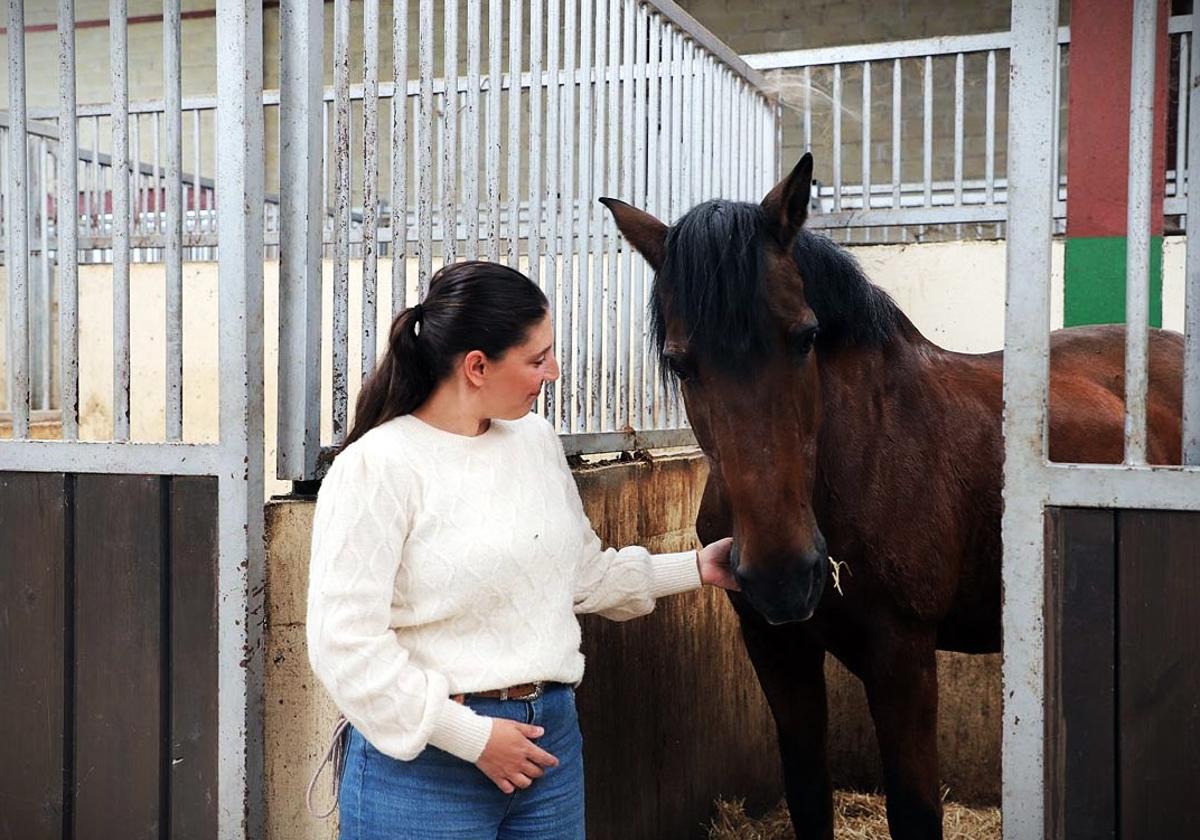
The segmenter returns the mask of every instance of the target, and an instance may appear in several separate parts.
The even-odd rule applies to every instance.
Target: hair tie
[[[424,313],[422,304],[418,303],[412,307],[412,313],[414,324],[414,334],[419,336],[422,319],[423,321]]]

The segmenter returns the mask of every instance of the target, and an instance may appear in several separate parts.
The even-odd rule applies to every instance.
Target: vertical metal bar
[[[37,210],[40,217],[39,232],[39,294],[35,312],[37,328],[37,333],[34,337],[38,360],[37,368],[39,376],[38,408],[50,409],[51,365],[51,343],[50,318],[53,304],[51,293],[51,276],[49,260],[49,237],[48,226],[50,211],[49,179],[47,142],[45,138],[39,138],[38,144],[39,176],[39,186],[37,194]]]
[[[923,167],[924,203],[925,208],[932,207],[932,109],[933,102],[932,83],[932,56],[926,56],[924,65],[923,86]]]
[[[702,196],[706,199],[714,196],[714,145],[716,109],[713,91],[713,66],[711,58],[707,51],[701,51],[703,86],[700,111],[703,119],[701,134],[702,139],[701,150],[701,168],[703,175]]]
[[[899,209],[902,205],[901,191],[902,187],[902,75],[901,62],[898,58],[893,60],[892,77],[892,182],[892,208]]]
[[[219,416],[221,467],[218,488],[219,563],[217,573],[218,720],[217,779],[218,835],[224,840],[243,840],[264,836],[263,621],[265,578],[263,542],[264,482],[263,385],[263,214],[262,3],[255,0],[217,0],[216,66],[222,69],[217,75],[216,172],[223,211],[219,221]]]
[[[180,0],[169,0],[164,5],[163,37],[164,41],[164,109],[166,157],[165,164],[165,222],[166,380],[166,435],[168,440],[181,440],[183,432],[182,271],[183,190],[182,183],[182,144],[181,19]]]
[[[577,0],[564,0],[565,13],[563,30],[564,44],[561,126],[561,184],[560,193],[562,198],[561,233],[561,307],[557,321],[561,336],[562,375],[560,379],[559,428],[565,432],[573,431],[571,409],[577,383],[575,377],[575,351],[578,345],[575,333],[574,269],[573,264],[575,203],[573,194],[574,178],[574,156],[577,123],[574,111],[575,103],[577,16]]]
[[[632,249],[626,242],[622,242],[623,258],[619,281],[618,316],[618,392],[613,396],[622,403],[617,420],[621,428],[634,427],[636,420],[632,405],[634,397],[630,362],[630,317],[632,285],[631,281],[633,260]],[[622,97],[621,195],[634,196],[633,160],[635,156],[633,131],[634,89],[634,20],[636,8],[634,0],[623,0]]]
[[[134,113],[129,116],[133,126],[129,136],[131,153],[131,164],[130,175],[132,195],[132,200],[130,204],[130,228],[133,233],[141,233],[140,217],[142,209],[141,168],[140,131],[140,114]]]
[[[573,431],[582,432],[587,430],[588,388],[595,380],[595,366],[589,354],[592,305],[590,250],[589,246],[595,194],[592,190],[593,140],[592,133],[593,15],[592,0],[580,0],[579,19],[579,125],[578,141],[579,157],[577,193],[571,204],[579,216],[574,223],[578,232],[575,257],[577,299],[575,327],[573,335],[577,350],[576,360],[577,370],[573,390],[573,419],[570,427]]]
[[[646,202],[646,50],[648,13],[645,6],[635,4],[636,24],[634,70],[632,77],[634,81],[634,205],[643,208]],[[645,429],[645,401],[643,318],[644,275],[645,261],[640,255],[633,260],[630,282],[629,315],[631,358],[631,415],[633,428]]]
[[[812,93],[811,66],[805,66],[803,73],[804,103],[803,116],[804,148],[806,152],[811,152],[812,148]]]
[[[522,60],[522,12],[524,5],[521,0],[509,0],[509,86],[508,109],[508,172],[507,177],[508,199],[508,242],[507,261],[510,266],[516,268],[519,263],[520,233],[520,168],[522,143],[520,135],[522,90],[521,78]],[[540,82],[531,74],[530,99],[532,104],[532,89]],[[536,29],[532,23],[532,0],[530,6],[531,30]],[[533,166],[531,162],[530,173],[531,178]],[[532,149],[532,135],[529,140]]]
[[[377,338],[378,246],[378,163],[379,153],[378,130],[378,108],[379,0],[364,0],[363,17],[364,80],[363,87],[363,219],[362,318],[360,360],[362,381],[366,380],[375,367]]]
[[[642,206],[655,216],[663,216],[658,197],[656,172],[650,168],[651,163],[657,169],[665,169],[658,144],[660,111],[658,75],[660,67],[658,51],[661,40],[661,24],[658,16],[650,13],[647,5],[648,28],[646,61],[641,62],[646,74],[645,93],[646,153],[643,159],[644,200]],[[643,260],[639,280],[642,292],[636,301],[643,326],[639,339],[638,353],[643,365],[643,403],[642,420],[643,428],[656,428],[659,403],[655,378],[655,366],[650,364],[645,317],[652,274]]]
[[[673,222],[684,210],[682,190],[688,176],[688,155],[682,152],[682,126],[686,124],[684,96],[684,44],[682,31],[671,27],[671,69],[669,79],[669,99],[671,104],[670,123],[670,156],[668,222]]]
[[[835,64],[833,68],[833,98],[832,102],[833,116],[833,207],[834,212],[841,210],[842,172],[842,81],[841,64]]]
[[[479,233],[479,197],[478,193],[479,157],[480,50],[481,10],[480,0],[467,0],[467,66],[466,120],[464,152],[466,156],[463,172],[463,206],[465,234],[464,254],[466,259],[473,260],[478,257]]]
[[[863,73],[862,90],[862,160],[861,164],[862,174],[862,207],[865,211],[870,209],[871,160],[871,65],[869,61],[864,61],[862,69]]]
[[[1200,39],[1194,32],[1190,45],[1189,85],[1185,88],[1190,99],[1189,108],[1191,118],[1187,126],[1188,135],[1187,176],[1187,242],[1185,282],[1185,344],[1183,406],[1183,464],[1200,465]]]
[[[333,28],[335,121],[334,164],[334,230],[332,340],[331,346],[332,366],[332,413],[333,443],[340,444],[347,434],[349,374],[349,239],[351,187],[350,150],[349,36],[350,32],[350,0],[335,0]]]
[[[103,221],[106,210],[103,201],[102,178],[99,160],[100,136],[100,116],[93,117],[91,174],[92,190],[91,210],[93,235],[98,236],[103,235]]]
[[[113,296],[113,436],[116,441],[128,441],[130,432],[130,296],[129,191],[130,175],[128,133],[127,28],[126,0],[110,0],[110,59],[112,94],[112,166]]]
[[[417,139],[415,152],[416,156],[419,266],[418,275],[418,302],[425,297],[432,272],[432,247],[433,133],[434,129],[433,104],[433,0],[419,0],[419,71],[420,75],[419,116],[416,126]]]
[[[1060,196],[1061,166],[1060,156],[1062,152],[1061,133],[1061,92],[1062,70],[1062,45],[1056,45],[1055,52],[1055,64],[1053,70],[1053,93],[1054,101],[1053,124],[1053,135],[1055,144],[1052,157],[1052,182],[1054,190],[1054,201],[1058,201]]]
[[[289,187],[280,191],[280,232],[277,436],[277,477],[296,482],[315,478],[320,442],[320,352],[322,261],[321,183],[318,165],[321,145],[319,113],[323,110],[323,75],[324,31],[322,6],[302,0],[284,0],[280,8],[280,183]]]
[[[495,262],[499,260],[500,246],[500,121],[501,111],[503,15],[502,0],[488,0],[489,21],[488,26],[489,59],[488,72],[488,105],[486,129],[486,163],[488,220],[486,256],[488,260]]]
[[[1148,373],[1148,342],[1151,190],[1153,151],[1155,48],[1157,0],[1136,0],[1134,7],[1133,42],[1132,46],[1128,193],[1126,318],[1125,464],[1142,464],[1146,463],[1146,396]]]
[[[722,198],[731,198],[731,143],[730,139],[732,118],[729,74],[725,65],[714,58],[717,69],[717,111],[718,117],[717,144],[716,148],[719,161],[719,178],[718,195]]]
[[[964,98],[964,56],[961,52],[956,54],[955,65],[955,76],[954,169],[954,203],[956,207],[962,205],[963,171]]]
[[[606,134],[605,118],[609,65],[606,60],[608,21],[608,8],[606,0],[595,0],[594,62],[595,86],[593,133],[592,141],[595,154],[592,163],[591,208],[592,243],[590,247],[591,273],[588,286],[591,306],[589,319],[590,341],[588,431],[599,431],[601,427],[604,378],[603,354],[605,291],[605,257],[604,228],[607,210],[595,199],[605,194],[604,183],[606,156],[613,152],[605,144]]]
[[[1189,60],[1190,54],[1189,43],[1190,33],[1185,32],[1181,34],[1179,55],[1177,97],[1178,95],[1176,124],[1174,182],[1176,196],[1182,196],[1185,182],[1187,147],[1186,142],[1187,136],[1186,129],[1188,117],[1188,108],[1187,83],[1189,79]]]
[[[604,430],[618,429],[618,407],[621,365],[618,350],[618,336],[620,331],[618,246],[620,237],[611,218],[605,213],[603,222],[607,231],[605,302],[605,389]],[[608,0],[608,84],[607,195],[612,196],[619,195],[618,166],[623,167],[622,148],[619,144],[620,80],[622,69],[621,49],[623,0]]]
[[[559,155],[560,69],[562,28],[561,23],[561,0],[547,0],[546,42],[546,105],[545,218],[542,235],[545,245],[545,261],[542,283],[553,311],[556,328],[560,328],[562,312],[558,284],[559,255],[558,216],[559,176],[560,172]],[[557,408],[560,390],[558,383],[550,382],[545,390],[546,415],[556,426]]]
[[[162,208],[161,204],[160,137],[161,130],[160,125],[162,113],[154,112],[152,116],[152,155],[151,190],[149,204],[152,209],[151,220],[152,218],[151,232],[155,234],[162,233],[161,224]],[[165,108],[165,86],[164,88],[164,110]],[[166,23],[164,14],[164,29]]]
[[[542,96],[545,83],[542,70],[542,43],[544,22],[542,11],[542,0],[530,0],[529,11],[530,33],[530,80],[529,99],[530,119],[529,142],[529,183],[527,248],[528,256],[528,274],[535,283],[539,282],[543,224],[542,209]]]
[[[192,198],[192,231],[198,233],[203,229],[201,212],[202,204],[201,173],[201,125],[200,112],[197,108],[192,110],[193,147]]]
[[[443,77],[445,93],[443,102],[442,145],[442,240],[443,266],[456,261],[458,230],[457,225],[458,207],[457,184],[458,169],[457,156],[458,132],[458,2],[444,3]]]
[[[1049,298],[1053,217],[1050,171],[1055,141],[1051,131],[1054,107],[1052,82],[1059,3],[1055,0],[1013,0],[1008,139],[1008,222],[1004,380],[1005,496],[1002,527],[1003,559],[1003,750],[1002,773],[1003,837],[1007,840],[1041,837],[1045,833],[1044,734],[1044,481],[1045,427],[1049,372]]]
[[[985,202],[990,205],[994,203],[995,167],[995,124],[996,92],[996,55],[994,50],[989,50],[987,57],[985,132],[986,136],[985,155]]]
[[[391,297],[393,318],[407,305],[407,273],[408,181],[407,177],[408,157],[408,3],[393,2],[393,96],[391,102],[392,113],[390,251],[392,260],[391,283]]]
[[[76,111],[74,0],[58,0],[59,92],[58,219],[58,267],[60,283],[59,370],[60,403],[63,440],[78,440],[78,251],[77,246],[78,224],[78,143]],[[10,248],[7,257],[11,266],[14,251]],[[19,101],[10,94],[9,102],[15,104]],[[10,132],[15,133],[15,127],[10,126]]]
[[[24,3],[20,0],[8,0],[9,131],[7,243],[5,256],[8,292],[7,364],[13,439],[29,437],[30,392],[29,371],[29,302],[28,275],[29,263],[28,220],[28,165],[26,135],[27,126]]]

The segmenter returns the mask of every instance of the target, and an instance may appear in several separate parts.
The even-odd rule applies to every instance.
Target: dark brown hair
[[[510,349],[524,342],[531,328],[545,316],[549,307],[546,296],[528,277],[504,265],[482,261],[453,263],[435,273],[424,301],[399,313],[391,325],[387,353],[357,395],[355,421],[339,452],[374,427],[417,409],[449,374],[457,357],[473,350],[481,350],[489,359],[498,360]]]

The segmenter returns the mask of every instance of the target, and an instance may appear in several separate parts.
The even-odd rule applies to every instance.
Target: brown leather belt
[[[520,701],[532,701],[542,698],[547,683],[539,681],[532,683],[515,685],[506,688],[481,691],[452,695],[451,699],[461,704],[466,697],[473,697]]]

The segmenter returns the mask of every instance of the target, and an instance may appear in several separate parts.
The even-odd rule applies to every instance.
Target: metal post
[[[59,0],[58,8],[60,113],[59,118],[58,185],[58,266],[60,282],[60,324],[59,331],[60,353],[60,404],[63,440],[72,441],[78,438],[78,258],[77,244],[78,222],[78,145],[76,111],[74,24],[74,0]]]
[[[321,285],[321,192],[319,158],[321,151],[321,114],[323,98],[324,31],[321,6],[304,0],[284,0],[280,8],[280,183],[288,186],[280,195],[280,229],[277,477],[295,482],[314,479],[319,450]]]

